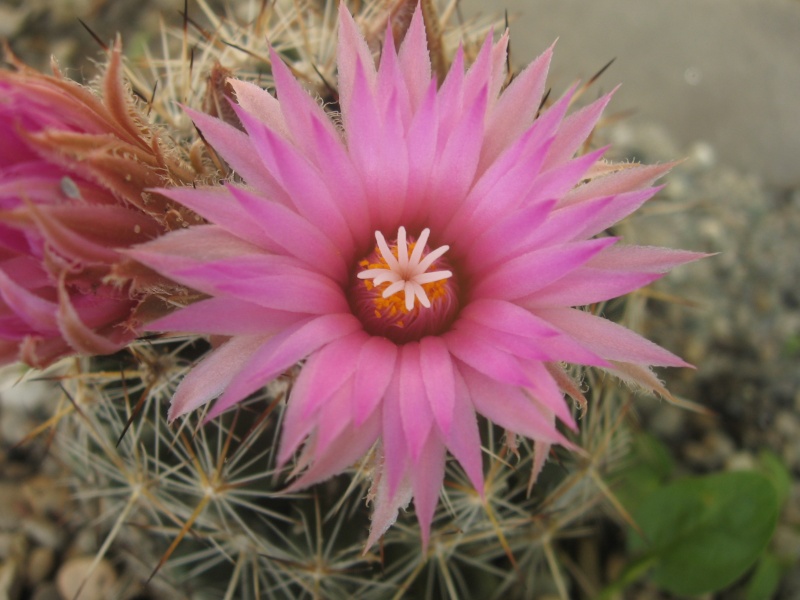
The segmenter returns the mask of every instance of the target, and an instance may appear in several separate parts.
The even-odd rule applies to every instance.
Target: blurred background
[[[631,325],[698,367],[660,374],[678,396],[709,408],[714,416],[692,413],[653,399],[641,398],[636,406],[642,429],[656,434],[666,445],[684,473],[705,473],[749,467],[766,448],[778,457],[794,480],[774,541],[776,554],[800,561],[800,0],[505,0],[501,2],[462,0],[459,14],[465,19],[507,11],[511,29],[511,61],[523,66],[558,38],[550,80],[555,98],[577,78],[587,80],[612,59],[616,60],[589,91],[590,99],[623,83],[610,106],[598,141],[612,143],[611,158],[653,163],[685,159],[666,179],[667,188],[640,213],[627,221],[621,231],[627,241],[716,253],[712,258],[677,269],[638,300],[645,306]],[[81,18],[105,40],[120,28],[127,48],[154,41],[160,19],[178,26],[183,0],[0,0],[0,34],[24,60],[43,69],[53,53],[70,76],[79,80],[95,73],[87,57],[99,57],[97,44],[76,19]],[[800,598],[800,566],[785,572],[780,598]],[[0,423],[8,440],[19,425],[4,416]]]

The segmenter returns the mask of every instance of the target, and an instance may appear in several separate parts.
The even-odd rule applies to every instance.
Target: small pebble
[[[105,559],[101,559],[92,571],[91,568],[95,558],[91,556],[84,556],[70,559],[59,568],[56,578],[56,585],[63,600],[70,600],[76,596],[80,590],[80,600],[107,600],[113,597],[112,592],[117,581],[117,575],[111,563]]]

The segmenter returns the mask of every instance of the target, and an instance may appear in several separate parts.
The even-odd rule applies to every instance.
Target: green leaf
[[[661,487],[670,476],[674,468],[674,463],[667,448],[656,437],[646,434],[640,434],[635,437],[627,466],[618,472],[614,486],[614,492],[621,503],[629,510],[639,505],[642,500]]]
[[[759,471],[765,475],[772,483],[775,488],[777,495],[778,507],[781,509],[789,497],[791,491],[792,481],[792,477],[788,469],[778,456],[769,450],[763,450],[759,455]]]
[[[768,478],[753,472],[732,472],[703,477],[680,480],[666,486],[650,495],[632,514],[643,531],[645,540],[632,531],[630,542],[631,549],[657,559],[653,577],[656,584],[677,595],[695,595],[722,589],[736,580],[755,562],[772,536],[778,516],[776,490]]]
[[[768,600],[774,597],[779,586],[783,570],[778,558],[766,551],[759,561],[754,573],[747,584],[745,600]]]

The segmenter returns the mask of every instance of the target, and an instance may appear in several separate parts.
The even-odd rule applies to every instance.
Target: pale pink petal
[[[393,378],[387,388],[382,404],[382,438],[384,460],[383,464],[381,485],[385,478],[387,495],[389,499],[394,498],[406,474],[409,463],[409,453],[403,421],[400,397],[400,379],[398,367],[393,374]]]
[[[454,57],[450,68],[438,92],[438,109],[439,131],[437,149],[437,153],[441,153],[453,130],[463,118],[463,98],[465,74],[464,69],[464,57],[463,46],[460,45]]]
[[[651,186],[655,181],[670,170],[676,163],[668,163],[661,165],[622,165],[619,171],[614,173],[593,179],[587,183],[577,187],[561,199],[559,206],[566,206],[593,198],[598,197],[610,196]]]
[[[364,73],[370,89],[374,88],[376,73],[373,59],[365,40],[355,23],[347,8],[345,3],[339,3],[339,32],[337,57],[339,100],[344,120],[347,125],[351,119],[350,113],[353,102],[352,98],[357,65],[359,62],[364,69]]]
[[[4,269],[0,269],[0,297],[5,304],[12,309],[16,316],[23,320],[30,328],[42,334],[55,334],[58,330],[58,325],[56,317],[58,306],[55,302],[48,301],[33,293],[9,277]]]
[[[601,269],[616,269],[634,272],[664,273],[675,267],[697,260],[708,257],[709,254],[649,246],[616,245],[605,250],[588,261],[586,266]]]
[[[406,82],[412,109],[416,111],[422,103],[432,78],[430,58],[427,47],[427,38],[420,5],[417,3],[409,28],[401,45],[399,53],[399,64]]]
[[[396,485],[394,490],[390,490],[388,479],[385,473],[385,468],[381,469],[373,483],[371,493],[374,497],[373,502],[374,507],[371,519],[370,534],[366,543],[364,553],[373,546],[396,520],[400,509],[405,509],[410,502],[413,494],[409,474],[405,472],[401,481]]]
[[[578,341],[592,351],[608,360],[658,366],[686,367],[691,366],[680,358],[620,325],[578,309],[570,308],[536,308],[534,312]]]
[[[660,273],[650,273],[618,271],[614,271],[607,269],[595,269],[584,266],[572,272],[555,282],[537,291],[519,302],[525,306],[582,306],[618,297],[645,286],[661,277]]]
[[[423,554],[426,552],[430,536],[430,529],[443,481],[445,465],[445,448],[438,436],[437,432],[433,429],[422,449],[417,463],[411,471],[411,478],[416,514],[420,527]]]
[[[380,111],[386,115],[389,108],[389,103],[393,98],[396,102],[400,120],[403,126],[401,130],[406,131],[411,119],[412,111],[408,91],[404,77],[399,64],[394,41],[391,23],[387,23],[385,36],[381,52],[381,56],[377,79],[376,92]]]
[[[190,209],[235,236],[256,246],[264,246],[264,232],[257,222],[231,195],[228,187],[217,186],[206,188],[195,188],[189,187],[158,189],[158,193],[169,198]]]
[[[437,98],[437,89],[435,80],[430,83],[428,92],[414,116],[407,135],[408,163],[409,161],[408,197],[405,202],[405,211],[402,216],[404,222],[417,217],[423,200],[427,196],[430,179],[435,166],[434,158],[436,154],[438,129],[438,122],[436,110]]]
[[[124,326],[122,322],[131,310],[131,306],[119,301],[106,303],[107,308],[117,311],[115,318],[105,320],[110,324],[103,328],[102,332],[95,331],[89,327],[85,320],[77,311],[62,279],[59,283],[58,288],[59,300],[57,318],[59,329],[64,340],[76,351],[87,355],[100,354],[111,354],[121,349],[135,338],[135,333]],[[98,299],[86,296],[80,297],[75,299],[93,302]],[[91,308],[85,312],[90,317],[93,312]]]
[[[183,377],[172,399],[168,417],[171,421],[203,405],[222,394],[233,378],[239,372],[249,356],[265,343],[268,338],[262,335],[239,335],[227,341],[209,354]]]
[[[289,139],[290,135],[283,113],[281,103],[267,91],[250,82],[230,78],[226,81],[234,89],[237,104],[245,111],[255,117],[272,130],[284,137]],[[273,64],[273,75],[277,69]]]

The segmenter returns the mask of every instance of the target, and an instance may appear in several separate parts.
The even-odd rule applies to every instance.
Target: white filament
[[[453,274],[449,270],[426,272],[428,268],[450,248],[446,245],[430,252],[423,260],[422,255],[430,233],[428,227],[422,231],[409,257],[405,228],[401,226],[398,231],[397,242],[397,259],[393,254],[381,232],[375,231],[379,252],[389,268],[366,269],[356,275],[361,279],[372,279],[375,287],[387,282],[391,284],[382,292],[382,298],[388,298],[397,293],[405,292],[405,308],[409,311],[413,309],[415,298],[426,308],[430,308],[431,303],[422,285],[449,278]]]

